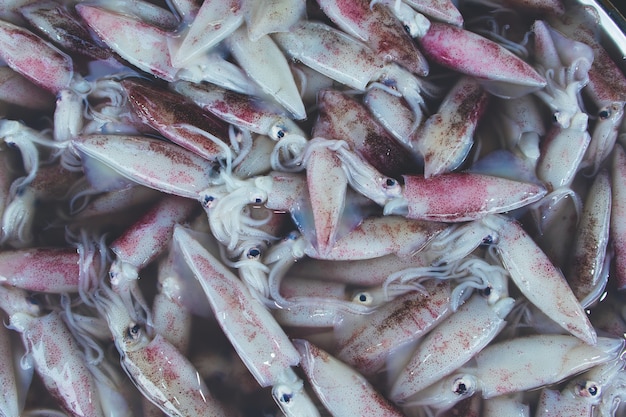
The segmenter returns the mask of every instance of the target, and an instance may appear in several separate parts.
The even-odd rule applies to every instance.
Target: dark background
[[[621,12],[622,16],[626,16],[626,0],[608,0]]]
[[[613,7],[606,7],[605,8],[609,14],[622,30],[626,34],[626,0],[596,0],[600,3],[604,3],[605,7],[609,3],[613,4]],[[621,16],[618,15],[621,13]]]

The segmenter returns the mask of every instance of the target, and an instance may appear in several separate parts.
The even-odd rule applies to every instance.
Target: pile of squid
[[[0,7],[0,308],[5,326],[0,326],[0,415],[5,416],[494,416],[618,416],[625,415],[626,255],[626,78],[600,24],[598,9],[569,0],[222,0],[150,2],[143,0],[15,0]]]

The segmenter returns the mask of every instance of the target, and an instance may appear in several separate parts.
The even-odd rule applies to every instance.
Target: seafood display
[[[0,416],[145,416],[286,417],[431,416],[626,417],[626,81],[624,62],[626,39],[599,6],[580,0],[174,0],[163,2],[144,0],[19,0],[0,3],[0,263],[0,347],[4,360],[0,372]]]

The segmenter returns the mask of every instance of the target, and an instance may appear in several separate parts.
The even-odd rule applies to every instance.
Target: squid
[[[59,312],[43,314],[41,306],[34,304],[24,290],[5,287],[3,284],[0,288],[0,307],[9,315],[9,328],[20,333],[27,354],[22,360],[22,367],[34,367],[48,391],[58,399],[62,407],[70,414],[80,416],[104,416],[101,405],[96,380],[88,366],[86,359],[78,343],[62,319]]]
[[[348,1],[342,0],[318,0],[319,5],[328,17],[339,27],[347,33],[366,43],[380,57],[381,61],[394,61],[414,74],[427,75],[429,71],[428,63],[413,41],[403,28],[401,22],[396,19],[386,7],[367,0]]]
[[[25,29],[7,22],[0,22],[0,42],[1,50],[0,57],[13,69],[37,85],[52,93],[56,94],[71,85],[74,77],[73,62],[71,58],[54,46],[46,42],[31,32]]]
[[[316,346],[305,340],[295,340],[294,344],[300,355],[303,369],[312,385],[312,387],[326,408],[336,417],[347,415],[354,413],[358,415],[374,415],[394,417],[399,417],[403,415],[400,410],[386,400],[381,394],[377,392],[363,376]]]
[[[439,327],[443,321],[453,313],[451,306],[451,284],[446,281],[430,280],[423,285],[423,290],[412,291],[397,297],[364,316],[346,316],[335,327],[335,337],[337,341],[336,354],[337,358],[353,366],[365,375],[373,375],[383,368],[386,360],[404,347],[412,344],[419,340],[430,331]]]
[[[592,175],[597,174],[606,159],[614,148],[618,135],[618,130],[624,115],[624,103],[617,102],[613,102],[600,109],[597,114],[597,118],[596,123],[591,134],[591,140],[588,148],[582,163],[583,167]]]
[[[490,345],[476,355],[472,365],[461,368],[456,372],[408,398],[404,403],[408,405],[427,405],[442,410],[449,408],[462,399],[469,397],[478,391],[486,399],[552,384],[563,380],[570,376],[615,359],[624,347],[624,340],[605,338],[599,338],[594,346],[589,345],[572,336],[566,335],[535,335],[508,340]],[[511,362],[512,353],[516,360]]]
[[[538,91],[546,86],[547,80],[528,64],[503,47],[492,41],[477,34],[456,26],[432,21],[428,30],[418,41],[427,58],[433,62],[459,72],[476,78],[487,92],[502,98],[516,98],[532,92]]]
[[[587,83],[589,79],[588,74],[594,58],[592,49],[586,44],[568,38],[553,29],[545,21],[536,21],[533,25],[532,30],[534,34],[536,67],[546,75],[547,84],[545,89],[534,92],[538,97],[552,109],[554,122],[561,128],[567,129],[575,116],[582,111],[580,105],[580,91]]]
[[[269,35],[262,36],[255,40],[250,40],[245,29],[241,28],[230,35],[226,42],[233,56],[249,77],[260,86],[263,92],[273,97],[275,101],[288,110],[293,117],[298,120],[306,119],[307,115],[301,96],[286,59],[278,47]]]
[[[209,0],[202,3],[195,13],[193,21],[186,22],[175,35],[167,38],[172,64],[177,67],[182,67],[191,60],[206,53],[240,27],[244,18],[244,12],[242,0],[231,0],[227,1]]]
[[[403,215],[411,219],[427,220],[445,222],[460,222],[480,219],[490,214],[508,212],[535,202],[546,196],[546,189],[539,185],[510,180],[497,177],[467,172],[442,174],[429,178],[418,176],[404,175],[404,184],[401,196],[387,202],[384,207],[384,215]],[[456,197],[452,200],[445,193],[453,193]]]
[[[613,265],[615,265],[614,274],[615,283],[619,289],[626,289],[626,255],[626,224],[624,221],[626,214],[626,153],[621,145],[616,145],[613,153],[611,177],[612,181],[612,201],[609,233],[614,253]]]
[[[304,390],[303,383],[297,376],[292,368],[300,363],[300,356],[291,342],[266,308],[252,296],[246,286],[229,270],[208,252],[182,227],[177,227],[174,232],[174,240],[179,246],[186,262],[193,271],[203,288],[220,326],[247,367],[262,387],[272,386],[272,396],[277,404],[287,416],[319,416],[319,412]]]
[[[110,50],[99,45],[93,41],[86,25],[73,13],[71,8],[54,1],[41,1],[43,2],[32,3],[25,6],[20,9],[21,13],[28,22],[42,33],[53,42],[55,42],[62,48],[73,53],[77,53],[90,58],[98,60],[111,60],[112,54]]]
[[[618,359],[596,366],[584,373],[573,378],[561,391],[549,389],[542,390],[537,407],[536,417],[556,416],[593,416],[595,411],[601,415],[614,415],[619,401],[613,394],[623,388],[623,359]]]
[[[485,224],[492,228],[496,251],[515,284],[526,297],[530,301],[564,329],[587,343],[592,345],[596,343],[596,334],[583,309],[570,288],[560,270],[556,268],[520,226],[516,221],[508,220],[499,216],[489,216]],[[555,303],[551,294],[558,294],[559,302]]]
[[[14,355],[14,350],[11,345],[11,339],[10,332],[4,325],[0,330],[0,351],[4,356],[5,360],[0,370],[0,383],[4,387],[5,391],[0,399],[0,413],[7,416],[18,416],[23,408],[22,401],[20,397],[21,392],[18,388],[19,384],[16,372],[16,367],[13,359]]]
[[[412,147],[420,152],[424,159],[424,176],[427,178],[455,170],[462,164],[469,153],[473,143],[474,132],[478,123],[487,107],[489,97],[476,80],[469,77],[461,77],[447,94],[440,106],[438,112],[429,117],[411,140]]]
[[[591,305],[599,299],[606,286],[608,277],[607,264],[607,253],[609,238],[609,231],[611,207],[611,186],[608,171],[602,171],[596,177],[589,190],[575,238],[575,243],[568,267],[565,275],[576,296],[584,307]]]
[[[262,1],[246,1],[245,17],[248,30],[248,36],[252,41],[256,41],[264,35],[280,32],[288,31],[291,27],[306,16],[306,0],[278,0]]]
[[[25,108],[40,111],[45,111],[54,108],[54,97],[48,92],[9,67],[0,67],[0,98],[4,103],[8,103]]]
[[[463,25],[463,17],[454,2],[447,0],[430,0],[426,1],[410,0],[403,0],[402,3],[407,4],[418,12],[422,13],[436,20],[460,27]],[[394,0],[393,8],[397,8],[399,2]]]
[[[144,21],[140,17],[118,13],[98,6],[79,4],[76,9],[80,16],[98,35],[108,46],[137,68],[170,82],[180,79],[185,79],[198,82],[202,80],[209,81],[239,91],[252,92],[255,88],[240,69],[222,58],[216,53],[202,55],[193,59],[182,68],[176,67],[172,64],[168,43],[169,31]],[[125,29],[122,31],[114,29],[121,27]]]
[[[453,261],[470,253],[481,244],[492,246],[504,267],[517,287],[529,301],[565,330],[592,345],[596,342],[597,335],[580,303],[569,286],[562,272],[556,267],[517,221],[498,215],[490,215],[477,222],[471,222],[443,236],[442,242],[454,241],[460,237],[458,245],[452,246],[445,255],[434,254],[433,259],[445,262]],[[463,239],[466,230],[470,230],[469,239]],[[558,294],[559,302],[554,303],[553,294]]]
[[[417,173],[419,165],[419,158],[415,151],[409,149],[394,138],[374,119],[365,106],[349,96],[345,93],[335,90],[323,90],[318,93],[319,116],[313,128],[312,136],[344,141],[348,143],[349,149],[381,173],[392,178],[399,178],[401,174]]]
[[[424,102],[421,96],[422,90],[428,92],[429,88],[424,81],[417,78],[409,71],[393,62],[387,64],[382,61],[373,50],[363,43],[340,31],[320,22],[302,21],[292,27],[290,32],[275,33],[273,37],[286,55],[292,59],[296,59],[315,70],[347,86],[364,92],[370,84],[376,86],[391,86],[408,102],[414,113],[420,113]]]
[[[231,156],[225,145],[231,139],[229,124],[203,111],[191,101],[180,95],[165,89],[157,88],[138,78],[125,78],[120,83],[126,92],[130,104],[136,115],[147,125],[155,129],[165,137],[185,148],[211,161],[219,161]]]
[[[110,248],[115,255],[115,259],[111,265],[109,275],[112,289],[121,297],[127,309],[131,309],[138,305],[143,311],[136,314],[143,314],[147,322],[151,324],[150,310],[138,286],[139,271],[155,259],[168,247],[174,227],[177,223],[182,222],[191,216],[197,205],[191,200],[175,196],[166,196],[149,210],[120,236],[111,243]]]
[[[593,6],[581,4],[577,5],[571,5],[568,9],[567,17],[555,15],[548,19],[549,24],[554,28],[575,41],[584,43],[593,49],[593,61],[588,72],[588,82],[584,91],[594,103],[599,112],[615,103],[623,107],[626,102],[626,77],[622,71],[603,46],[599,43],[600,17],[598,12]]]
[[[590,144],[591,138],[587,130],[588,118],[587,113],[579,112],[572,116],[567,129],[554,124],[542,142],[540,156],[537,162],[537,175],[547,186],[550,191],[557,190],[569,193],[569,188],[580,168],[586,152]]]
[[[18,250],[7,250],[0,252],[0,281],[4,284],[30,291],[34,291],[59,294],[71,292],[77,292],[79,287],[80,269],[83,265],[79,265],[80,256],[76,248],[70,247],[65,248],[59,247],[44,247],[32,248],[16,249]]]
[[[169,415],[181,416],[196,415],[227,416],[232,415],[225,407],[211,396],[210,392],[194,367],[175,347],[159,334],[153,335],[150,327],[137,319],[133,311],[129,312],[124,305],[121,298],[103,284],[93,299],[98,310],[106,319],[120,357],[121,365],[138,389],[152,402]]]
[[[459,307],[455,313],[441,323],[419,342],[417,349],[394,382],[389,394],[392,400],[401,402],[458,369],[474,355],[479,352],[489,344],[504,327],[506,323],[504,319],[513,307],[514,300],[505,293],[498,295],[490,290],[487,297],[479,295],[475,295]],[[456,347],[460,348],[458,352],[453,351]],[[491,302],[486,301],[489,296]]]
[[[200,85],[185,81],[178,81],[173,86],[174,90],[189,98],[202,108],[212,113],[223,120],[240,128],[249,130],[255,133],[266,135],[278,142],[274,152],[271,157],[273,167],[282,166],[279,159],[281,152],[285,154],[288,166],[290,159],[295,159],[301,155],[305,146],[308,135],[289,117],[280,110],[268,103],[262,101],[255,97],[227,90],[216,86]]]

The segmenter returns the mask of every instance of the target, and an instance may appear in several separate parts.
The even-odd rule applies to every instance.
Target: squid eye
[[[289,386],[279,385],[280,386],[275,386],[272,392],[273,397],[279,402],[284,405],[288,405],[291,403],[294,396],[294,392]]]
[[[389,188],[395,187],[398,184],[396,180],[392,178],[388,178],[385,180],[384,187]]]
[[[459,382],[456,386],[455,384],[454,392],[460,395],[462,395],[466,393],[467,392],[467,388],[465,384],[463,382]]]
[[[249,202],[255,204],[262,204],[267,199],[265,195],[264,195],[260,192],[255,192],[250,195]]]
[[[288,131],[284,125],[282,124],[279,124],[275,125],[271,128],[269,136],[273,139],[275,140],[279,140],[283,138],[287,135]]]
[[[133,324],[128,327],[127,332],[127,336],[132,340],[136,340],[140,337],[141,333],[141,326],[138,324]]]
[[[371,305],[374,301],[372,296],[370,293],[366,292],[360,292],[355,295],[352,300],[353,302],[367,306]]]
[[[247,256],[248,259],[259,259],[261,254],[261,251],[257,248],[253,248],[248,251]]]
[[[490,285],[486,287],[479,290],[478,293],[491,305],[497,302],[501,298],[502,294],[497,291],[493,286]]]
[[[205,195],[202,203],[205,208],[210,208],[215,200],[215,198],[214,197],[209,195]]]
[[[36,306],[38,306],[42,303],[34,296],[36,295],[28,295],[26,298],[26,302],[30,304]]]
[[[609,118],[611,116],[611,112],[610,109],[606,108],[603,109],[598,112],[598,116],[601,120],[605,120]]]
[[[459,396],[463,396],[468,394],[472,394],[474,390],[474,385],[473,387],[472,381],[468,380],[465,378],[458,378],[453,381],[452,391]]]
[[[600,395],[600,390],[601,392],[600,386],[596,383],[592,381],[587,381],[577,385],[577,394],[582,397],[590,398],[594,398]]]
[[[490,235],[487,236],[482,239],[481,245],[489,245],[493,244],[493,237]]]
[[[409,25],[407,24],[406,23],[403,27],[406,32],[410,34],[411,34],[411,29]]]
[[[587,392],[588,392],[590,396],[595,396],[598,394],[599,390],[597,386],[593,385],[587,388]]]

